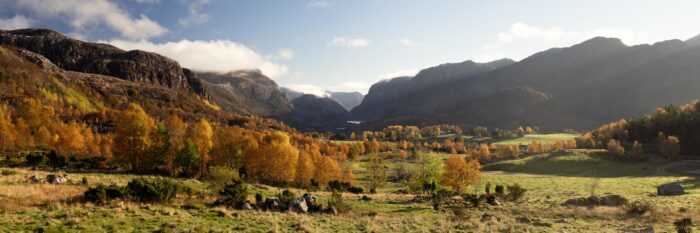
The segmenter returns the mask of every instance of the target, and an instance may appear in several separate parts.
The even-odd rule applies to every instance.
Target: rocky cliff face
[[[125,51],[110,45],[80,41],[66,37],[55,31],[44,29],[22,29],[9,31],[0,30],[0,44],[15,46],[44,56],[59,67],[65,70],[111,76],[130,81],[148,83],[173,89],[191,91],[202,96],[207,96],[201,83],[191,72],[183,68],[175,61],[166,57],[153,53],[135,50],[131,51]]]
[[[274,81],[267,77],[257,70],[243,70],[222,74],[206,72],[196,74],[202,79],[211,99],[216,103],[221,106],[223,110],[244,114],[249,114],[265,116],[277,116],[290,111],[292,108],[292,104]]]

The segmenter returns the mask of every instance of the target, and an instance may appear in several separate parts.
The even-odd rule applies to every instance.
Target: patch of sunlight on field
[[[580,135],[577,134],[566,134],[563,133],[559,134],[534,134],[526,135],[520,138],[511,139],[495,142],[495,144],[528,144],[534,141],[541,143],[547,143],[551,142],[571,140]]]

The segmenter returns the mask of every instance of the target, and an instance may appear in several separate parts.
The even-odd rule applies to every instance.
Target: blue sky
[[[9,29],[28,27],[52,28],[71,36],[86,40],[110,43],[125,49],[139,49],[158,52],[179,61],[184,66],[197,70],[222,72],[258,68],[281,85],[311,93],[321,94],[325,90],[366,92],[370,85],[380,80],[402,75],[413,75],[420,69],[447,62],[458,62],[470,59],[483,62],[507,57],[518,60],[539,51],[552,47],[570,46],[595,36],[618,37],[629,45],[673,39],[687,39],[700,33],[697,23],[700,19],[700,1],[679,0],[675,1],[553,1],[504,1],[332,0],[263,0],[249,1],[217,0],[91,0],[46,1],[42,0],[0,0],[0,28]]]

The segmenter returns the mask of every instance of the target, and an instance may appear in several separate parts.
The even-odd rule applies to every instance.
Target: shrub
[[[524,197],[524,195],[527,190],[524,188],[523,188],[518,184],[512,184],[514,185],[507,186],[508,192],[506,199],[510,201],[518,201]]]
[[[645,201],[641,201],[637,200],[639,201],[635,201],[630,204],[626,206],[626,212],[631,215],[642,215],[649,212],[653,210],[653,205],[649,202]]]
[[[242,181],[238,179],[234,179],[225,185],[221,191],[220,190],[221,199],[217,200],[217,205],[225,205],[229,207],[236,208],[242,208],[245,204],[247,200],[248,192],[248,188],[246,184]]]
[[[607,195],[602,197],[596,196],[592,196],[585,198],[575,198],[564,201],[564,205],[577,206],[608,206],[612,207],[623,206],[628,204],[628,200],[620,195]]]
[[[41,153],[32,152],[26,156],[27,165],[32,166],[30,167],[35,168],[43,164],[45,160],[45,156]]]
[[[104,203],[108,201],[106,190],[106,186],[102,184],[97,184],[97,186],[93,188],[90,188],[86,191],[85,191],[83,196],[85,200],[96,203]]]
[[[81,180],[82,185],[88,185],[89,183],[87,177],[82,177],[82,182]]]
[[[351,183],[349,182],[344,182],[336,180],[328,182],[327,190],[330,191],[331,191],[335,190],[340,192],[344,192],[348,190],[351,186]]]
[[[47,157],[48,157],[49,163],[54,170],[58,168],[61,168],[65,166],[66,162],[66,160],[64,156],[59,156],[55,151],[51,151]]]
[[[2,170],[1,173],[1,175],[6,176],[13,175],[17,174],[17,172],[13,170]]]
[[[692,233],[692,219],[688,218],[682,218],[684,219],[679,219],[676,221],[674,223],[676,230],[679,233]]]
[[[351,186],[353,187],[348,188],[348,190],[347,191],[354,194],[362,194],[364,192],[363,188],[359,187]]]
[[[209,168],[209,173],[206,178],[206,180],[216,187],[222,187],[227,184],[233,180],[239,179],[239,175],[237,170],[229,167],[223,166],[214,166]]]
[[[328,202],[329,207],[331,207],[335,208],[338,212],[339,213],[343,213],[348,212],[352,210],[351,206],[345,203],[342,196],[342,193],[333,190],[330,198]]]
[[[503,196],[505,193],[505,187],[502,185],[496,185],[495,188],[495,193],[500,196]]]
[[[292,200],[296,197],[294,193],[287,189],[285,189],[279,194],[277,196],[282,204],[285,205],[286,205]]]
[[[130,181],[127,185],[129,191],[132,199],[137,201],[148,202],[163,202],[168,201],[174,197],[179,189],[179,185],[176,183],[168,179],[151,179],[137,178]]]

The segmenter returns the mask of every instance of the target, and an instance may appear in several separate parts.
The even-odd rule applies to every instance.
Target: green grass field
[[[697,177],[678,175],[654,176],[657,167],[664,167],[670,163],[660,159],[653,159],[647,163],[627,164],[606,160],[598,155],[598,151],[574,150],[485,165],[480,183],[466,191],[472,193],[482,193],[486,184],[519,184],[528,190],[523,200],[517,203],[505,202],[498,206],[454,207],[438,211],[432,210],[430,202],[412,202],[414,195],[398,194],[396,190],[405,188],[403,184],[389,183],[372,197],[373,201],[360,201],[361,195],[343,194],[346,200],[353,208],[352,212],[338,215],[285,213],[232,210],[220,207],[182,208],[185,203],[209,203],[214,200],[213,191],[206,183],[195,180],[179,180],[201,192],[192,196],[181,196],[169,204],[148,204],[117,201],[103,206],[78,201],[86,186],[78,184],[70,185],[43,185],[27,183],[26,178],[34,174],[42,176],[49,172],[13,169],[19,173],[0,177],[0,232],[31,232],[40,228],[48,232],[210,232],[468,232],[630,232],[650,226],[658,232],[673,232],[673,221],[682,217],[693,217],[699,219],[700,182]],[[620,194],[631,201],[642,200],[652,203],[654,210],[642,216],[627,215],[623,208],[602,207],[592,208],[561,206],[566,199],[590,196],[591,192],[597,195]],[[98,182],[123,184],[135,176],[114,174],[72,174],[73,178],[87,177],[91,185]],[[655,196],[656,186],[677,181],[686,187],[686,194],[679,196]],[[363,186],[366,181],[365,156],[351,164],[357,178],[357,185]],[[261,193],[267,196],[280,192],[282,188],[251,184],[251,193]],[[392,159],[387,164],[390,174],[399,166],[412,167],[410,160]],[[546,223],[542,225],[521,222],[516,219],[525,217]],[[324,203],[329,197],[329,192],[313,192]],[[497,217],[497,221],[481,221],[482,215],[487,214]],[[304,194],[305,190],[291,189],[298,195]],[[671,173],[681,168],[668,166]]]
[[[493,142],[496,144],[522,144],[526,145],[534,141],[541,143],[546,143],[560,141],[570,140],[581,135],[576,134],[569,134],[559,133],[557,134],[534,134],[526,135],[523,137],[514,139],[510,139],[499,141]]]

